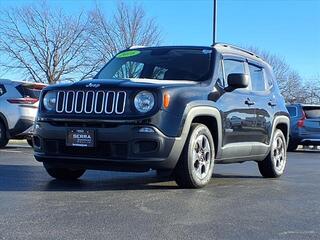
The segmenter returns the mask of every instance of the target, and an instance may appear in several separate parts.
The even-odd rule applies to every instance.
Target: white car
[[[0,148],[5,147],[10,139],[27,139],[29,144],[32,145],[31,137],[32,133],[33,124],[37,113],[39,96],[41,91],[46,85],[44,84],[17,81],[13,81],[4,79],[0,79]]]

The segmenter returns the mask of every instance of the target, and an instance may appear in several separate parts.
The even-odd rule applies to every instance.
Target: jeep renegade
[[[207,185],[213,174],[214,165],[220,163],[238,163],[246,161],[256,161],[263,177],[274,178],[283,174],[287,158],[286,154],[290,121],[284,100],[280,93],[271,67],[255,54],[227,44],[216,44],[212,47],[134,47],[119,53],[104,66],[93,79],[66,84],[46,87],[42,92],[37,120],[34,131],[34,144],[35,158],[42,163],[49,174],[56,179],[76,179],[83,175],[86,169],[127,171],[148,171],[152,169],[159,172],[170,171],[180,187],[197,188]]]

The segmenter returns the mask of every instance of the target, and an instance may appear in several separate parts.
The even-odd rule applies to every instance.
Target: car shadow
[[[171,177],[161,177],[157,176],[155,171],[151,171],[146,173],[130,173],[103,171],[88,171],[81,179],[74,181],[65,181],[52,179],[45,171],[41,165],[30,166],[28,165],[0,165],[0,191],[75,191],[79,192],[84,191],[99,191],[134,190],[161,190],[180,189],[173,180]],[[214,174],[213,178],[222,179],[257,179],[262,178],[257,176],[246,176],[232,175]],[[219,181],[211,181],[215,184],[219,184]]]

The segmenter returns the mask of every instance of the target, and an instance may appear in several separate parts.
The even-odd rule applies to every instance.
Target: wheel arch
[[[215,108],[207,106],[197,106],[190,109],[185,120],[185,121],[181,136],[183,137],[185,144],[185,141],[189,133],[191,126],[192,123],[200,123],[206,125],[209,129],[211,133],[214,140],[216,157],[219,157],[221,153],[222,137],[222,124],[220,112]]]
[[[272,135],[270,139],[273,139],[273,136],[276,129],[278,129],[282,131],[285,137],[288,146],[290,130],[290,119],[286,116],[277,116],[274,120],[273,129],[272,131]],[[271,142],[270,143],[271,145]]]

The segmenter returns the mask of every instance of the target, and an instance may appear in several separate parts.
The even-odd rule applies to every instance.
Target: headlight
[[[57,95],[56,92],[50,92],[46,93],[43,99],[43,104],[44,108],[48,111],[51,111],[55,109],[56,105],[56,99]]]
[[[135,108],[140,112],[143,113],[149,112],[154,106],[154,102],[155,103],[153,94],[147,91],[141,91],[135,96],[134,103]]]

